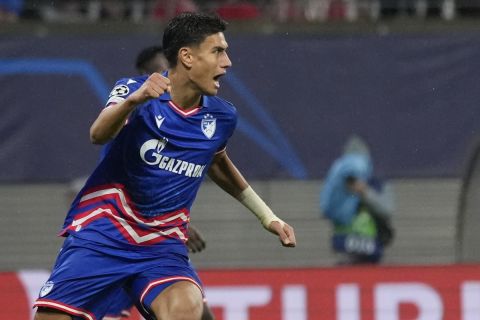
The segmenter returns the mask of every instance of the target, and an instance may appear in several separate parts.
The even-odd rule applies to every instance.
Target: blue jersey
[[[189,211],[202,181],[216,153],[224,149],[235,128],[237,119],[236,110],[231,104],[215,96],[202,96],[200,105],[186,112],[174,104],[169,94],[165,93],[158,98],[149,101],[137,107],[115,139],[110,142],[100,162],[74,201],[64,223],[64,232],[88,240],[99,242],[106,246],[123,247],[138,250],[154,247],[158,250],[176,250],[185,254],[186,229],[189,221]],[[110,94],[106,107],[115,108],[115,103],[121,102],[145,82],[147,76],[119,80]]]

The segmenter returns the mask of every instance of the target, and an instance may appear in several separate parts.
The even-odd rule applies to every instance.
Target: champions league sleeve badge
[[[206,114],[202,120],[201,123],[201,128],[204,135],[209,139],[211,139],[213,136],[216,130],[216,118],[213,118],[213,116],[209,114]]]
[[[129,89],[128,86],[121,84],[123,85],[118,85],[114,87],[110,93],[109,97],[118,96],[124,96],[128,94],[129,93]]]

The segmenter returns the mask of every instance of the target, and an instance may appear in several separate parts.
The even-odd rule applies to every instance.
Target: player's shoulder
[[[134,77],[122,78],[116,81],[116,82],[113,88],[110,93],[109,97],[126,97],[132,92],[136,90],[145,82],[148,77],[149,76],[136,76]]]
[[[138,83],[142,84],[144,82],[148,79],[148,75],[138,75],[140,76],[126,77],[120,78],[117,82],[117,83],[132,84]]]
[[[149,76],[134,76],[136,77],[123,78],[119,79],[115,84],[113,88],[110,92],[106,105],[114,103],[118,103],[122,101],[126,98],[133,92],[139,89],[139,88],[146,80]]]
[[[219,112],[226,113],[234,115],[236,115],[237,112],[235,106],[229,101],[217,96],[204,96],[205,101],[208,107],[213,109]]]

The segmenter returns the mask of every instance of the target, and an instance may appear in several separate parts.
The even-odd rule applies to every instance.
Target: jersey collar
[[[208,108],[208,99],[203,94],[200,100],[200,104],[195,108],[185,111],[177,105],[171,100],[170,92],[166,92],[159,97],[160,101],[165,102],[174,110],[178,113],[184,116],[188,116],[192,115],[196,113],[201,109],[204,108]],[[162,73],[163,76],[168,77],[168,70],[167,70]]]
[[[208,106],[208,98],[207,100],[205,96],[202,96],[200,101],[200,105],[187,111],[186,111],[179,106],[174,103],[171,99],[170,93],[166,92],[159,97],[159,98],[161,102],[167,103],[170,108],[171,108],[176,112],[182,115],[183,116],[190,116],[195,114],[201,110],[203,108],[207,108]]]

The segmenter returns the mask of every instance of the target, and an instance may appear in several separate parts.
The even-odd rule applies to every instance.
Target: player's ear
[[[191,49],[187,47],[183,47],[179,49],[178,60],[187,68],[191,68],[193,63],[193,57]]]

